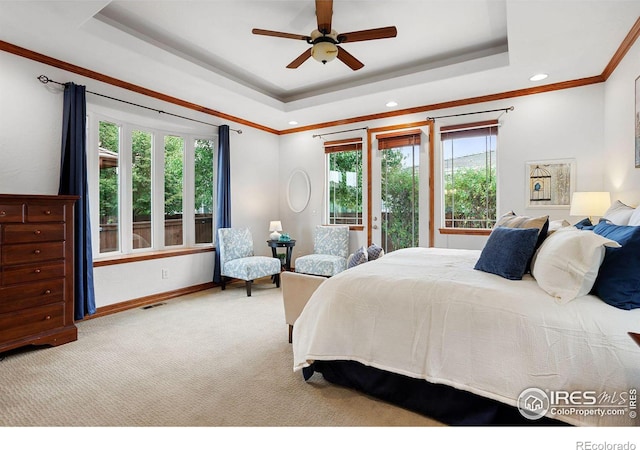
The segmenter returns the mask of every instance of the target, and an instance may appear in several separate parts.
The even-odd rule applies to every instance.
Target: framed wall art
[[[575,159],[560,159],[558,160],[530,161],[526,163],[526,169],[525,173],[526,181],[526,202],[527,208],[570,208],[571,198],[574,191],[575,181]]]

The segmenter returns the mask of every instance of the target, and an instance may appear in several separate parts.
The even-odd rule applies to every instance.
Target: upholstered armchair
[[[330,277],[346,269],[347,265],[347,259],[349,252],[349,226],[324,226],[320,225],[316,227],[314,235],[314,254],[298,257],[295,262],[295,272]]]
[[[220,256],[220,271],[222,278],[222,290],[225,290],[226,277],[240,279],[246,281],[246,286],[247,296],[251,296],[251,288],[253,280],[268,276],[273,276],[276,286],[280,287],[280,277],[281,265],[280,260],[272,257],[260,256],[254,256],[253,243],[252,236],[248,228],[220,228],[218,231],[218,249]]]

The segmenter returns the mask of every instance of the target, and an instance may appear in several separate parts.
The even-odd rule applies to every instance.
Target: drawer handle
[[[5,216],[7,215],[6,211],[2,210],[1,212],[0,210],[0,216]]]
[[[39,235],[41,234],[41,230],[35,230],[34,233],[35,235]]]
[[[41,269],[36,269],[35,268],[34,273],[38,274],[41,273]]]
[[[44,213],[46,215],[51,215],[51,210],[45,210]]]
[[[34,254],[38,255],[39,253],[40,255],[41,251],[40,249],[36,249],[35,251],[34,249]]]
[[[50,314],[49,316],[48,314],[46,317],[45,315],[45,320],[50,320],[51,318]]]
[[[51,294],[51,290],[50,289],[46,289],[48,290],[45,290],[44,294],[47,295]]]

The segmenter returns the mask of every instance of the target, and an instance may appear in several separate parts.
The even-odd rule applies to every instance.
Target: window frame
[[[364,151],[363,140],[360,136],[333,141],[324,141],[325,177],[325,183],[326,191],[325,200],[325,223],[329,225],[348,225],[351,230],[364,230],[364,224],[365,207],[364,200]],[[331,222],[331,179],[330,158],[332,154],[345,152],[360,152],[360,178],[360,196],[359,203],[360,213],[358,223],[354,223],[344,224]]]
[[[151,123],[143,117],[139,118],[123,111],[122,118],[117,118],[120,114],[112,112],[106,113],[97,108],[87,108],[87,162],[91,215],[92,250],[94,259],[100,261],[112,260],[117,261],[156,253],[170,256],[174,252],[183,252],[190,249],[202,250],[213,249],[215,242],[207,243],[196,243],[195,228],[195,198],[195,145],[198,140],[212,141],[213,151],[212,171],[213,177],[212,201],[215,205],[215,179],[218,133],[209,134],[197,127],[188,130],[168,127],[166,122],[159,123]],[[99,140],[99,124],[104,121],[115,124],[120,128],[119,151],[119,235],[120,247],[118,251],[100,252],[99,184],[99,156],[97,151]],[[133,130],[151,133],[152,144],[151,179],[152,191],[151,195],[152,243],[151,247],[134,249],[132,245],[132,165],[131,150]],[[177,136],[183,138],[183,177],[182,181],[183,207],[182,221],[183,233],[183,243],[179,245],[166,245],[164,241],[164,178],[165,148],[164,144],[166,136]],[[215,221],[215,207],[212,211],[212,237]]]
[[[488,120],[486,121],[476,122],[445,126],[441,127],[438,133],[440,137],[440,172],[441,186],[440,190],[441,206],[441,226],[439,230],[441,234],[487,235],[489,235],[493,226],[489,227],[475,228],[447,226],[446,209],[446,199],[445,148],[443,134],[465,133],[466,134],[473,133],[474,130],[489,129],[496,129],[493,133],[490,132],[486,134],[495,136],[495,150],[494,148],[496,198],[495,203],[495,214],[497,219],[498,203],[498,191],[499,187],[498,178],[498,163],[497,159],[499,143],[499,134],[498,130],[500,125],[498,120]],[[491,149],[487,152],[485,147],[485,154],[491,153]]]

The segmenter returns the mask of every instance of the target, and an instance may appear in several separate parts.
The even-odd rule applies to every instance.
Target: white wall
[[[526,209],[526,161],[576,158],[576,190],[602,190],[604,179],[602,170],[604,141],[603,133],[604,105],[604,86],[600,84],[521,97],[495,102],[477,104],[464,107],[434,111],[282,136],[280,147],[281,160],[280,213],[284,228],[291,231],[291,236],[298,239],[295,256],[313,252],[312,229],[317,224],[323,223],[325,168],[322,142],[312,135],[364,127],[372,128],[423,121],[428,117],[505,108],[514,105],[515,110],[500,117],[498,149],[498,214],[513,210],[518,214],[534,216],[549,214],[551,220],[564,219],[575,222],[578,218],[569,218],[567,209]],[[450,235],[440,235],[437,230],[442,224],[440,166],[438,142],[436,138],[435,194],[435,246],[455,248],[482,248],[487,237]],[[304,211],[297,214],[290,211],[286,202],[287,174],[297,167],[305,169],[311,178],[311,202]],[[499,113],[486,114],[436,120],[436,128],[446,125],[498,118]],[[366,243],[366,229],[362,232],[352,232],[352,250]],[[330,136],[336,139],[350,137],[358,131]],[[423,179],[421,197],[427,195],[428,183]]]
[[[41,74],[60,82],[72,81],[86,86],[88,90],[214,124],[226,123],[214,117],[182,108],[4,52],[0,52],[0,112],[0,192],[19,194],[56,194],[58,188],[61,140],[61,121],[63,97],[61,87],[52,84],[43,85],[35,78]],[[279,168],[278,163],[278,136],[234,123],[229,123],[231,128],[243,130],[242,135],[230,132],[231,166],[232,226],[247,226],[253,231],[256,254],[270,255],[270,250],[264,241],[268,238],[268,224],[278,213]],[[100,267],[94,269],[97,307],[101,307],[158,293],[211,282],[213,272],[213,252]],[[104,100],[88,94],[88,109],[97,106],[104,108],[110,106]],[[177,127],[185,127],[185,120],[162,116],[163,121],[174,120]],[[169,279],[162,280],[160,271],[165,268],[169,270]],[[119,104],[116,108],[132,113],[136,107],[126,107]]]
[[[635,146],[634,141],[635,131],[636,95],[635,81],[640,75],[640,39],[632,47],[606,83],[605,96],[605,125],[604,129],[605,141],[605,153],[604,164],[606,169],[605,184],[605,189],[612,193],[612,200],[618,199],[632,206],[640,205],[640,169],[635,169]]]

